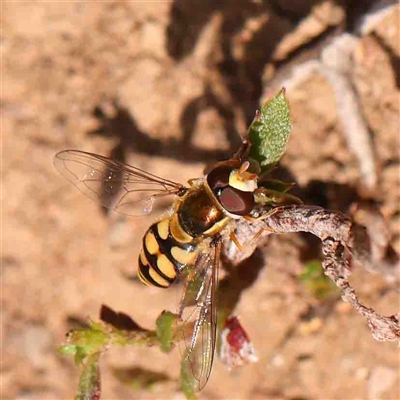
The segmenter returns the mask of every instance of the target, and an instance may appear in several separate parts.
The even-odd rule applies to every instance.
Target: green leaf
[[[109,335],[103,331],[103,327],[101,324],[91,323],[89,328],[74,330],[70,332],[67,340],[67,344],[62,347],[61,350],[64,353],[72,354],[76,356],[79,354],[79,358],[83,357],[83,359],[86,355],[96,353],[100,351],[105,347],[109,340]]]
[[[100,372],[98,363],[100,353],[96,353],[91,355],[87,357],[83,366],[82,372],[80,377],[77,394],[75,398],[77,400],[99,400],[101,392],[100,381]]]
[[[187,400],[194,400],[197,398],[195,394],[195,388],[196,384],[194,380],[193,374],[191,372],[191,368],[190,361],[189,357],[184,357],[184,358],[181,364],[181,388]]]
[[[319,300],[323,300],[328,298],[334,295],[338,294],[338,290],[334,283],[325,275],[321,262],[317,260],[311,260],[306,263],[303,273],[298,276],[298,279],[304,283],[309,292]]]
[[[195,304],[197,296],[198,296],[199,290],[204,280],[204,274],[199,272],[198,270],[194,269],[194,265],[187,265],[182,273],[183,277],[187,283],[185,290],[185,302],[188,304]]]
[[[173,343],[174,333],[174,328],[176,319],[176,315],[169,311],[163,311],[157,319],[156,322],[156,331],[157,337],[160,343],[161,350],[168,353],[172,350],[174,342]]]
[[[258,186],[261,187],[283,193],[285,193],[291,189],[295,184],[296,183],[289,183],[274,179],[263,179],[258,181]]]
[[[78,366],[83,364],[83,362],[85,359],[90,353],[89,353],[87,348],[80,346],[76,346],[76,351],[74,357],[75,364],[78,365]]]
[[[81,365],[86,358],[87,357],[100,352],[104,350],[109,341],[109,335],[103,331],[103,325],[91,322],[88,328],[73,330],[68,333],[67,338],[67,342],[58,349],[63,354],[74,356],[74,360],[77,365]]]
[[[249,128],[249,139],[251,147],[249,156],[258,162],[261,168],[262,172],[269,170],[280,160],[286,149],[291,130],[290,113],[289,108],[284,89],[282,89],[275,97],[265,103],[257,114]]]
[[[254,193],[255,203],[262,205],[279,206],[283,206],[296,204],[298,205],[303,203],[299,198],[288,193],[283,193],[275,190],[267,189],[263,187],[259,187]]]
[[[75,345],[69,344],[65,344],[67,345],[62,345],[59,349],[60,353],[64,355],[75,355],[77,351],[77,346]]]
[[[157,322],[158,332],[141,328],[133,319],[123,313],[115,312],[107,307],[107,314],[102,313],[103,318],[106,315],[114,324],[106,322],[97,323],[90,320],[88,327],[81,329],[71,330],[67,335],[66,341],[59,349],[62,354],[70,355],[74,356],[75,363],[80,366],[82,371],[79,384],[76,400],[98,400],[100,397],[100,373],[98,363],[100,355],[109,347],[114,346],[159,345],[164,351],[168,351],[172,348],[173,342],[173,337],[174,323],[176,316],[170,312],[164,312]],[[146,381],[149,385],[168,378],[157,376],[152,376],[152,380],[148,379]],[[123,327],[119,330],[115,325]]]

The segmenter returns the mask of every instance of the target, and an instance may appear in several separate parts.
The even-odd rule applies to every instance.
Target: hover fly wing
[[[184,192],[185,187],[177,183],[164,179],[135,167],[115,161],[103,156],[76,150],[66,150],[57,154],[54,158],[54,165],[62,175],[87,196],[107,208],[122,214],[137,216],[149,214],[152,210],[154,202],[159,198]]]
[[[207,382],[211,372],[213,361],[216,342],[216,332],[217,324],[216,311],[217,301],[216,296],[217,292],[219,259],[221,247],[221,243],[219,240],[209,251],[202,253],[198,258],[192,270],[188,272],[187,282],[179,314],[184,321],[181,333],[179,344],[182,356],[182,377],[187,382],[191,382],[195,391],[201,390]]]

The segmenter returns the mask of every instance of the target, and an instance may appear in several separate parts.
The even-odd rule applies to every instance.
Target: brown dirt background
[[[151,328],[161,309],[176,309],[179,289],[164,291],[143,286],[134,279],[142,234],[150,222],[109,215],[66,182],[51,165],[54,153],[70,147],[107,155],[181,182],[201,175],[204,165],[229,154],[237,145],[265,93],[273,93],[281,85],[291,67],[316,56],[333,35],[356,29],[358,20],[375,1],[251,1],[169,0],[157,2],[1,2],[2,91],[1,98],[2,140],[2,330],[1,379],[3,399],[65,399],[74,397],[79,372],[71,359],[56,352],[66,332],[91,316],[95,318],[102,303],[133,316],[142,326]],[[399,350],[395,343],[381,343],[373,340],[365,320],[339,300],[319,303],[295,277],[307,260],[319,256],[318,242],[305,235],[285,235],[271,238],[264,268],[255,284],[242,294],[237,311],[255,346],[260,361],[229,373],[217,359],[209,382],[199,398],[211,399],[399,399]],[[338,114],[332,87],[322,75],[314,73],[287,92],[294,126],[288,150],[282,161],[282,171],[298,184],[297,192],[305,201],[346,212],[362,191],[358,163],[346,144],[346,134]],[[395,249],[400,252],[399,139],[399,6],[383,16],[357,45],[354,69],[351,73],[373,141],[379,172],[376,199],[389,224]],[[183,398],[178,389],[179,354],[165,355],[156,349],[112,349],[102,359],[103,399]],[[388,316],[399,311],[398,288],[358,267],[351,279],[362,301]],[[156,385],[150,390],[129,387],[129,372],[138,367],[168,374],[173,381]]]

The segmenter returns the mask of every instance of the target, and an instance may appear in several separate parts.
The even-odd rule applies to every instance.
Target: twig
[[[375,312],[375,310],[366,306],[358,300],[354,290],[346,279],[338,272],[347,268],[347,262],[343,256],[344,250],[344,246],[338,241],[328,238],[323,241],[322,251],[326,257],[322,264],[325,270],[325,274],[336,283],[341,290],[341,296],[344,301],[348,302],[362,315],[367,318],[368,324],[372,332],[374,338],[381,341],[392,341],[396,340],[400,341],[400,333],[399,316],[393,315],[389,317],[383,316]]]
[[[348,302],[362,315],[366,317],[374,338],[378,340],[400,340],[400,331],[399,316],[394,315],[389,317],[383,316],[377,313],[371,308],[366,307],[357,297],[354,290],[346,278],[350,272],[348,262],[344,257],[344,250],[348,249],[354,257],[365,264],[374,265],[373,255],[370,244],[370,238],[365,227],[354,223],[348,217],[341,213],[324,209],[316,206],[290,206],[280,208],[273,214],[263,221],[264,226],[273,233],[308,232],[313,234],[321,239],[323,246],[323,252],[326,257],[323,263],[326,275],[332,279],[341,290],[343,300]],[[397,264],[392,272],[399,275],[399,269]],[[254,224],[260,226],[261,221]]]

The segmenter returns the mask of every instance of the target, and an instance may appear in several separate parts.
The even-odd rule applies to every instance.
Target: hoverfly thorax
[[[246,160],[239,168],[235,168],[230,165],[220,165],[216,167],[207,175],[206,180],[208,186],[220,205],[229,216],[233,218],[239,218],[248,215],[254,207],[255,202],[253,193],[257,186],[257,181],[258,175],[248,172],[250,164]]]
[[[203,184],[187,194],[177,212],[180,224],[183,229],[194,238],[201,236],[207,237],[213,235],[220,225],[226,218],[226,216],[215,200],[210,195],[207,189]]]

